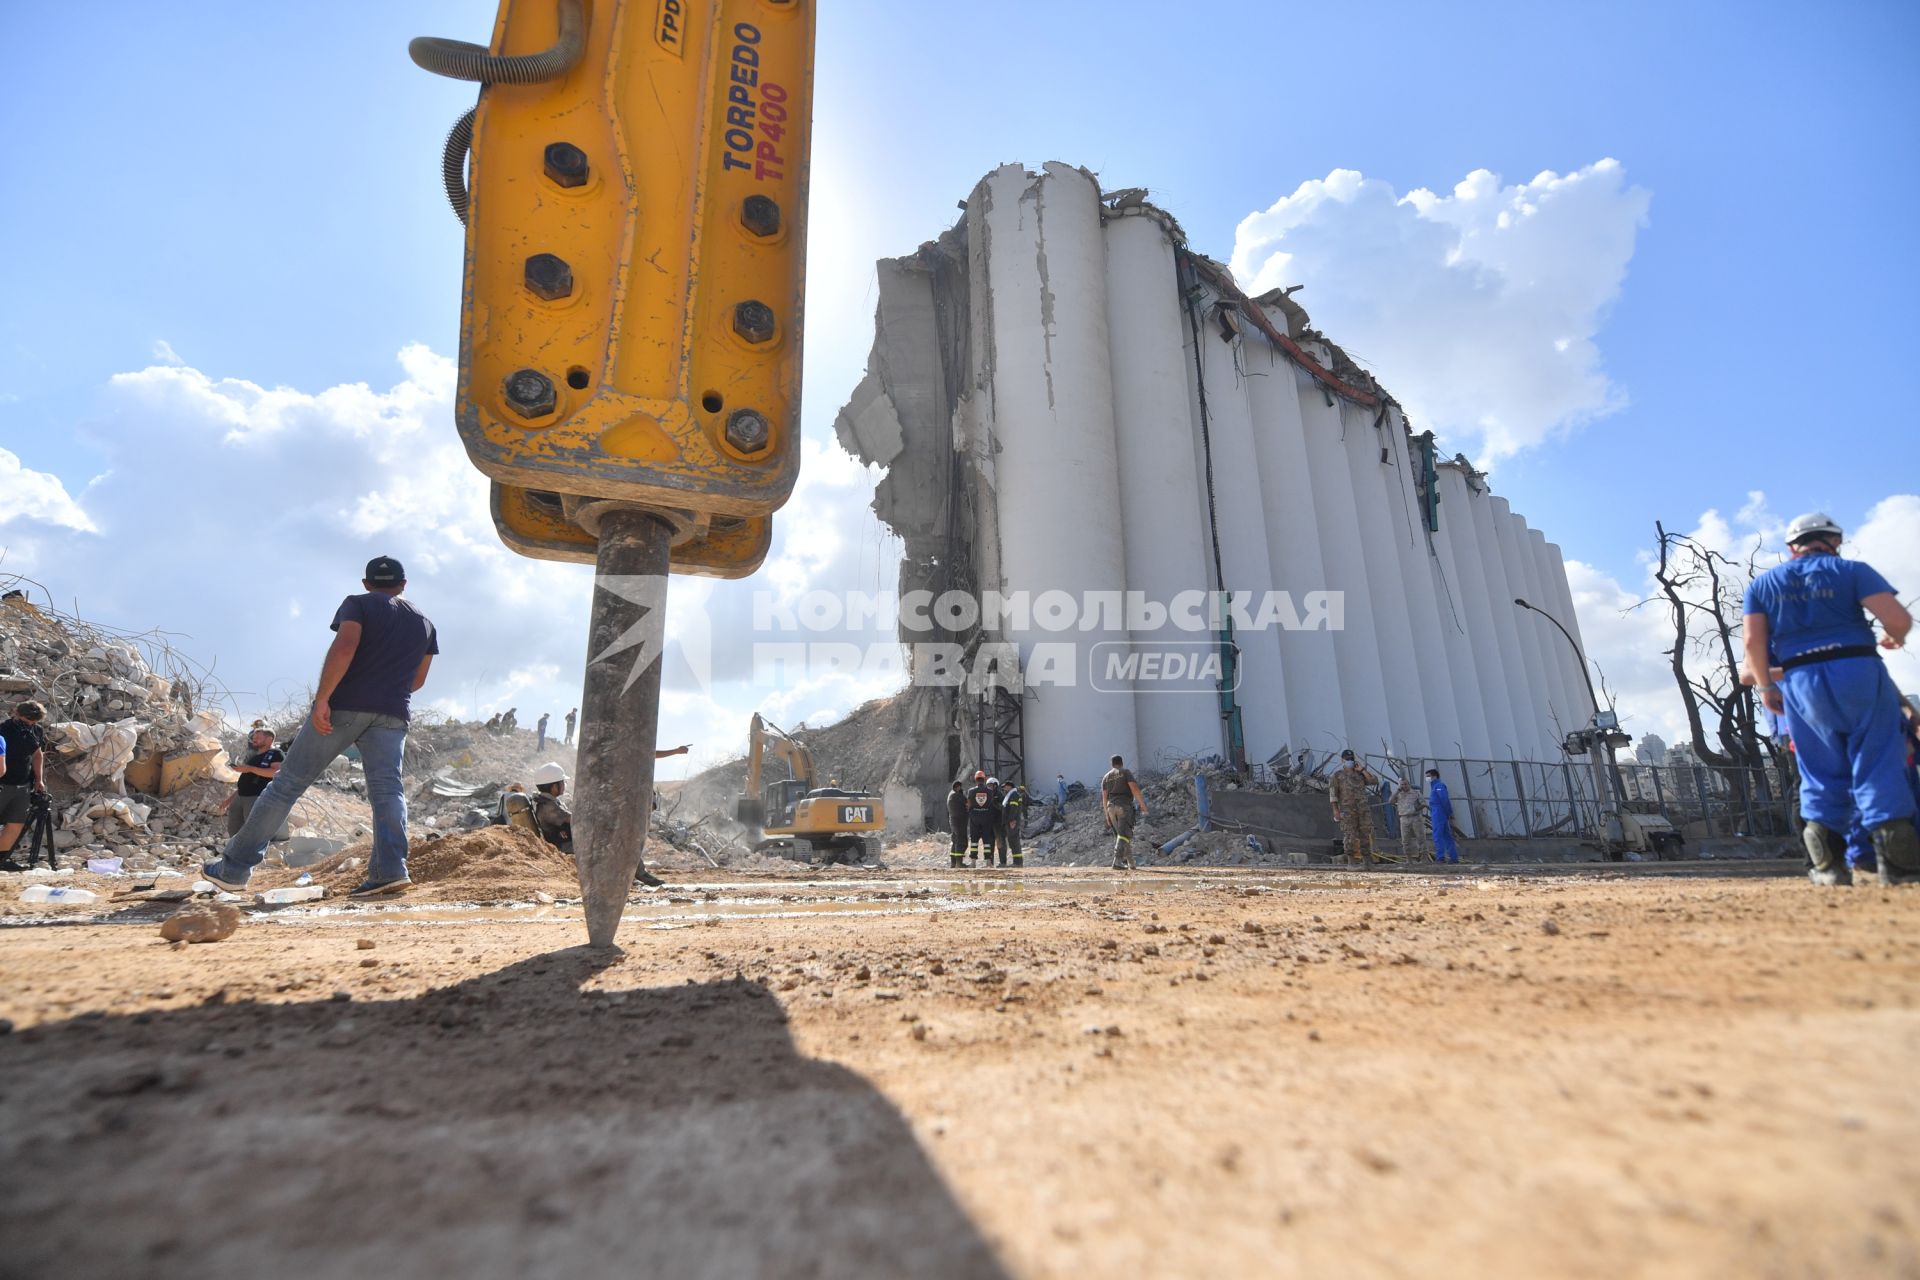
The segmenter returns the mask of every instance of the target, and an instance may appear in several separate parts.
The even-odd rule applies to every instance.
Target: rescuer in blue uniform
[[[1824,885],[1851,883],[1844,836],[1854,807],[1871,838],[1882,884],[1920,883],[1920,834],[1915,827],[1915,798],[1905,776],[1906,756],[1898,694],[1876,650],[1869,614],[1885,628],[1880,648],[1902,648],[1913,621],[1883,576],[1865,563],[1839,557],[1842,529],[1823,513],[1796,517],[1786,532],[1792,559],[1755,579],[1746,592],[1744,640],[1749,671],[1769,672],[1775,663],[1783,672],[1777,684],[1761,681],[1757,685],[1767,709],[1785,714],[1801,776],[1800,803],[1812,882]]]
[[[1428,808],[1436,862],[1446,864],[1459,864],[1459,852],[1452,830],[1453,811],[1449,791],[1436,768],[1425,771],[1428,782]]]

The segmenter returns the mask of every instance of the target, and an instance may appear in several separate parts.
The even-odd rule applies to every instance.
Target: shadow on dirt
[[[222,1003],[130,1017],[87,1016],[0,1038],[0,1274],[79,1277],[653,1276],[688,1277],[1004,1276],[990,1249],[919,1148],[902,1114],[859,1074],[797,1053],[781,1005],[760,985],[742,981],[627,991],[583,990],[609,959],[580,947],[540,957],[416,998],[360,1003]]]

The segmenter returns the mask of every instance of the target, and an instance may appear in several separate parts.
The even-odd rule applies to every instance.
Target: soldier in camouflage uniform
[[[1139,816],[1148,816],[1146,802],[1136,779],[1124,765],[1123,757],[1115,754],[1111,759],[1111,769],[1101,778],[1100,789],[1104,815],[1109,829],[1115,836],[1113,868],[1135,870],[1136,862],[1132,847],[1137,805]]]
[[[1420,794],[1408,779],[1401,777],[1393,794],[1393,804],[1399,819],[1401,850],[1404,861],[1408,863],[1425,862],[1432,859],[1428,821]]]
[[[1344,764],[1331,778],[1329,793],[1334,815],[1340,826],[1343,845],[1349,859],[1370,868],[1379,860],[1374,848],[1373,824],[1370,809],[1376,779],[1350,748],[1340,754]]]

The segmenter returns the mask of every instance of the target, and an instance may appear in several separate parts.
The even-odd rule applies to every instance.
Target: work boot
[[[1803,843],[1811,864],[1808,876],[1810,882],[1818,886],[1829,887],[1852,885],[1852,873],[1846,862],[1845,841],[1843,836],[1817,823],[1808,821],[1803,831]]]
[[[964,869],[964,859],[963,855],[953,853],[950,857],[950,869]]]
[[[1024,862],[1023,857],[1017,856],[1013,858],[1011,865],[1016,868],[1024,867]]]
[[[1899,819],[1873,828],[1871,836],[1879,867],[1880,884],[1888,886],[1920,883],[1920,833],[1911,819]]]

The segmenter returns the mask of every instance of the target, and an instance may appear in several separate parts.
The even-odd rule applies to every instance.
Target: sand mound
[[[559,896],[578,896],[578,885],[573,859],[531,833],[508,827],[488,827],[468,833],[436,838],[416,838],[409,843],[408,874],[420,891],[449,899],[522,900],[541,890]],[[310,868],[315,882],[324,885],[331,895],[343,895],[365,878],[372,840],[364,838],[334,857]]]

